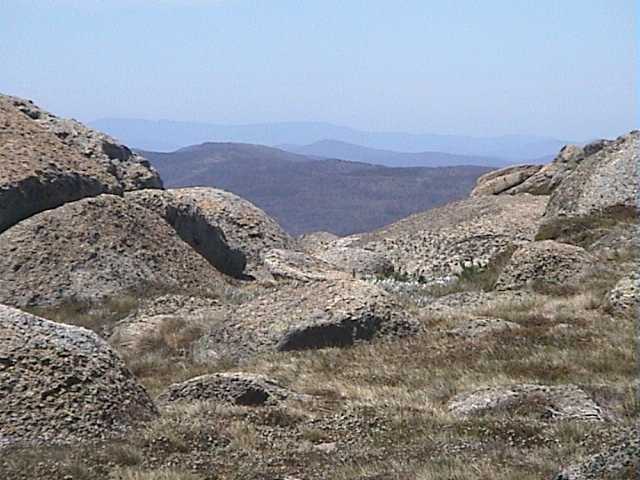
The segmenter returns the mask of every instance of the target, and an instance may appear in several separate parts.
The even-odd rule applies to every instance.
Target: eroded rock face
[[[262,263],[262,253],[272,249],[295,249],[295,241],[270,217],[263,211],[249,202],[227,191],[205,187],[197,187],[169,190],[176,198],[182,201],[193,201],[202,211],[210,223],[222,229],[231,248],[243,252],[247,259],[247,271],[254,274],[260,267]]]
[[[419,331],[419,323],[384,291],[366,282],[348,279],[344,280],[282,285],[276,290],[272,290],[230,310],[225,318],[202,339],[199,350],[202,357],[241,357],[264,351],[280,351],[314,349],[329,347],[345,347],[360,341],[367,341],[381,337],[413,335]]]
[[[110,194],[75,202],[32,216],[0,234],[0,302],[16,306],[52,304],[74,299],[98,299],[132,289],[144,289],[150,286],[195,292],[206,291],[214,295],[224,283],[224,277],[204,259],[190,248],[163,219],[152,212],[120,197]]]
[[[506,413],[518,415],[536,415],[549,420],[591,420],[602,421],[608,419],[609,414],[581,389],[573,385],[552,386],[529,384],[518,384],[509,386],[489,387],[463,393],[456,396],[449,402],[448,409],[453,416],[460,417]]]
[[[498,256],[508,250],[532,241],[546,204],[546,197],[527,195],[511,196],[480,196],[454,203],[409,217],[375,232],[347,237],[350,244],[343,245],[365,248],[382,254],[389,258],[395,270],[414,278],[421,277],[427,282],[448,280],[462,272],[465,267],[486,267]]]
[[[90,438],[104,438],[114,433],[121,432],[134,422],[152,418],[157,415],[156,408],[144,389],[140,386],[121,360],[104,341],[95,334],[82,328],[57,324],[0,304],[0,390],[2,397],[0,404],[0,447],[16,443],[67,443]]]
[[[238,372],[240,373],[227,373],[213,374],[196,377],[181,383],[172,385],[158,397],[159,402],[189,401],[205,401],[214,400],[247,406],[273,405],[288,398],[299,396],[286,389],[270,378],[260,375]]]
[[[157,172],[145,158],[133,152],[126,146],[109,136],[91,129],[79,122],[71,119],[62,119],[36,106],[30,101],[14,97],[3,97],[16,108],[34,122],[45,130],[52,133],[63,143],[87,159],[102,164],[116,180],[123,191],[151,188],[162,188],[162,182]]]
[[[571,242],[572,236],[584,236],[584,230],[597,229],[604,224],[611,226],[620,221],[629,221],[636,222],[639,210],[638,200],[640,196],[639,182],[640,146],[640,131],[634,131],[613,141],[603,142],[581,161],[577,167],[554,190],[541,223],[537,238],[544,239],[553,238]]]
[[[0,176],[0,232],[38,212],[59,206],[65,203],[107,192],[112,193],[121,193],[122,187],[105,165],[85,157],[79,152],[65,144],[53,133],[43,128],[16,107],[13,98],[0,95]]]
[[[243,253],[239,250],[229,247],[224,233],[218,225],[211,223],[210,219],[196,204],[192,199],[175,196],[169,191],[147,189],[126,193],[125,197],[141,206],[154,212],[166,220],[175,230],[179,236],[218,270],[233,277],[242,277],[246,263],[246,259]]]
[[[519,185],[536,173],[541,170],[542,166],[536,165],[518,165],[504,168],[485,174],[478,178],[476,185],[469,196],[497,195],[505,193],[509,193],[511,189]]]
[[[584,278],[597,261],[583,248],[549,240],[537,242],[532,242],[515,251],[508,263],[500,274],[495,288],[499,290],[512,290],[532,287],[574,285]]]

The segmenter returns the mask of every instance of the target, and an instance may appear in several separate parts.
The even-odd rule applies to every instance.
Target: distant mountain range
[[[414,213],[426,210],[467,196],[478,177],[492,169],[479,166],[394,168],[364,163],[305,156],[265,146],[234,143],[204,143],[168,153],[141,151],[159,171],[167,187],[200,186],[211,186],[228,190],[253,202],[279,221],[286,230],[295,235],[322,230],[342,235],[373,230]]]
[[[296,149],[328,139],[373,149],[412,153],[429,152],[477,157],[484,157],[509,163],[531,162],[531,160],[554,155],[563,145],[570,142],[548,137],[521,135],[508,135],[496,137],[475,137],[454,135],[417,134],[398,132],[371,132],[320,122],[292,122],[243,125],[220,125],[204,123],[172,121],[163,120],[155,121],[136,119],[109,118],[92,122],[91,126],[110,134],[128,144],[146,150],[171,151],[190,145],[206,142],[231,142],[267,145],[271,146],[286,145],[288,149]]]
[[[324,158],[331,158],[362,162],[393,167],[435,167],[459,165],[469,165],[503,167],[510,163],[504,159],[466,155],[461,155],[439,152],[398,152],[389,150],[375,149],[336,140],[322,140],[308,145],[301,146],[291,145],[279,145],[281,149],[309,156]],[[546,159],[541,162],[546,163]]]

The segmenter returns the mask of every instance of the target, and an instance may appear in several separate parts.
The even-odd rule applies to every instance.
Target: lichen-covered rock
[[[338,245],[329,245],[325,249],[317,250],[315,256],[331,264],[335,265],[336,268],[349,273],[368,276],[373,275],[384,275],[393,271],[393,265],[388,257],[383,253],[356,247],[342,247]]]
[[[597,261],[583,248],[550,240],[537,242],[531,242],[514,252],[509,261],[500,274],[495,286],[496,290],[512,290],[530,287],[557,286],[575,285],[587,275],[589,271]]]
[[[472,191],[470,196],[496,195],[508,192],[514,187],[519,185],[536,173],[543,167],[539,165],[519,165],[508,167],[487,173],[479,177],[476,183],[476,187]]]
[[[450,280],[469,267],[483,268],[508,250],[532,241],[547,201],[546,197],[527,195],[509,196],[479,196],[414,215],[374,232],[348,237],[342,241],[340,245],[360,247],[383,254],[390,260],[396,272],[428,283]]]
[[[640,273],[634,272],[626,277],[621,279],[614,287],[609,294],[607,301],[609,310],[614,314],[619,315],[633,317],[640,315]]]
[[[66,443],[92,438],[105,438],[112,434],[121,432],[134,422],[152,418],[157,414],[154,404],[121,360],[104,341],[95,334],[82,328],[57,324],[0,304],[0,447],[16,443]]]
[[[157,172],[146,159],[111,137],[103,133],[91,129],[76,120],[60,118],[36,106],[30,101],[14,97],[5,97],[6,101],[10,102],[20,111],[43,129],[52,133],[63,143],[89,160],[102,164],[116,180],[123,191],[151,188],[162,188],[162,182]]]
[[[207,292],[214,296],[224,284],[224,277],[203,258],[191,249],[162,218],[152,212],[118,196],[103,195],[71,203],[35,215],[0,234],[0,302],[16,306],[53,304],[68,300],[98,299],[129,290],[136,290],[154,287]]]
[[[334,280],[348,277],[345,273],[338,270],[335,266],[320,259],[301,252],[279,249],[273,249],[263,253],[263,260],[264,266],[269,273],[276,279],[297,280],[297,281]]]
[[[636,424],[631,429],[618,435],[616,441],[604,447],[602,451],[582,461],[564,469],[553,477],[554,480],[595,480],[626,479],[633,480],[637,479],[640,471],[640,424]]]
[[[203,187],[170,190],[177,199],[194,201],[204,214],[210,223],[221,228],[224,233],[230,247],[243,252],[247,259],[247,273],[254,274],[259,270],[262,264],[262,253],[272,249],[295,249],[295,242],[277,223],[262,210],[251,203],[229,192],[219,189]]]
[[[0,96],[0,232],[38,212],[59,206],[65,203],[107,192],[120,194],[122,187],[104,164],[85,157],[79,152],[65,144],[51,132],[43,128],[18,109],[14,104],[17,100],[13,97]]]
[[[634,131],[613,141],[599,144],[579,164],[554,190],[540,225],[537,237],[541,239],[558,239],[570,242],[573,236],[585,236],[585,230],[596,229],[603,224],[612,225],[619,221],[637,221],[639,211],[640,183],[640,131]]]
[[[273,380],[262,375],[238,372],[239,373],[224,373],[204,375],[171,386],[158,397],[158,402],[191,401],[208,401],[213,400],[247,406],[273,405],[292,397],[301,398],[300,396],[286,389]]]
[[[246,265],[246,258],[240,250],[230,248],[228,244],[224,233],[220,227],[215,224],[211,223],[210,219],[196,204],[194,200],[187,198],[179,198],[170,191],[145,189],[127,193],[124,197],[156,213],[166,220],[175,230],[182,239],[220,271],[233,277],[241,277]]]
[[[264,351],[277,351],[315,349],[329,347],[345,347],[361,341],[367,341],[381,337],[413,335],[419,331],[419,323],[386,292],[366,282],[350,279],[346,280],[283,284],[277,289],[269,291],[243,304],[229,308],[225,318],[201,340],[198,350],[199,357],[243,357]]]
[[[529,384],[517,384],[507,386],[489,387],[459,394],[449,401],[448,406],[449,412],[456,417],[463,417],[506,413],[519,416],[535,416],[550,420],[590,420],[601,421],[606,420],[611,416],[587,394],[581,389],[573,385],[552,386]]]

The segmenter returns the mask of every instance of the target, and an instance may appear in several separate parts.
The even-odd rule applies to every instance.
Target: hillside
[[[411,214],[465,197],[471,190],[478,176],[489,171],[487,167],[471,166],[436,168],[391,168],[356,162],[331,159],[315,159],[263,146],[223,143],[208,143],[168,153],[141,152],[159,171],[168,187],[211,186],[228,190],[254,203],[276,219],[290,233],[296,235],[313,231],[324,230],[342,235],[374,229]]]
[[[507,160],[481,156],[461,155],[439,152],[401,152],[364,147],[359,145],[333,140],[323,140],[307,145],[284,145],[278,146],[284,150],[304,155],[319,157],[340,159],[394,167],[430,167],[451,166],[472,165],[488,167],[499,167],[511,163]]]

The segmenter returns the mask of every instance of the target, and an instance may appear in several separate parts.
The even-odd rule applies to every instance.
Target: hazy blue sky
[[[112,116],[241,123],[299,120],[327,121],[365,129],[484,135],[516,133],[541,134],[576,140],[620,134],[638,124],[637,72],[637,0],[161,0],[3,0],[0,9],[0,91],[31,98],[57,113],[86,120]]]

